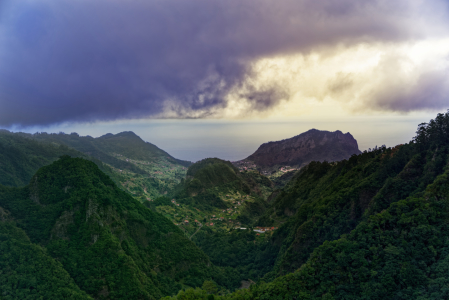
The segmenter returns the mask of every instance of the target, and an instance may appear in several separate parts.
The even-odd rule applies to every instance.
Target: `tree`
[[[209,294],[216,294],[218,292],[218,288],[214,281],[207,280],[205,281],[204,282],[202,288],[204,290]]]

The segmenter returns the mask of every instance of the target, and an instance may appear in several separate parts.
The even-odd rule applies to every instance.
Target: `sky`
[[[445,0],[376,0],[360,1],[338,0],[95,0],[0,0],[0,127],[15,131],[77,132],[83,135],[100,136],[108,132],[114,133],[131,130],[177,157],[192,160],[213,156],[229,159],[241,159],[254,152],[261,143],[291,137],[313,128],[333,131],[340,130],[353,134],[362,150],[378,144],[396,145],[410,140],[420,122],[426,121],[449,108],[449,2]]]

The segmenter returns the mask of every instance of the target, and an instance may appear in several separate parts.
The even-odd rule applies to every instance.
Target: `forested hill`
[[[338,161],[349,158],[352,154],[361,154],[357,142],[350,133],[344,134],[340,131],[331,132],[312,129],[294,137],[280,141],[270,142],[262,144],[255,152],[243,161],[253,162],[259,169],[272,169],[280,166],[301,167],[312,161]]]
[[[336,163],[316,162],[301,170],[273,201],[272,206],[260,220],[261,224],[280,223],[280,227],[273,235],[266,251],[276,256],[273,265],[273,271],[265,276],[264,281],[248,289],[214,299],[447,299],[449,295],[449,228],[448,224],[449,214],[449,113],[440,114],[428,123],[419,125],[416,137],[410,143],[392,148],[382,148],[360,154]],[[190,290],[180,293],[178,299],[188,295],[192,299],[207,299],[207,290]],[[267,266],[261,261],[255,267],[262,269]],[[261,249],[254,252],[268,254]]]
[[[189,167],[186,174],[186,178],[174,193],[174,197],[181,203],[188,204],[200,209],[209,210],[216,208],[222,208],[235,207],[225,199],[229,199],[229,193],[235,195],[232,199],[243,197],[246,199],[251,195],[251,201],[246,201],[242,216],[246,224],[254,217],[260,215],[265,209],[265,199],[271,192],[274,185],[269,179],[258,172],[241,172],[229,162],[216,158],[207,158],[196,163]]]
[[[132,132],[123,132],[115,135],[107,134],[98,138],[93,138],[88,136],[82,137],[75,133],[69,134],[56,134],[38,133],[34,134],[18,133],[13,133],[6,130],[0,130],[0,137],[0,183],[9,186],[23,186],[29,183],[30,179],[40,167],[50,164],[62,155],[69,155],[73,157],[81,157],[93,161],[118,184],[123,188],[127,190],[135,197],[142,201],[156,198],[167,193],[173,189],[185,175],[186,169],[192,163],[175,159],[164,151],[149,143],[145,142]]]
[[[52,258],[43,247],[32,243],[24,231],[18,227],[9,212],[0,207],[0,286],[0,299],[77,299],[81,300],[88,299],[94,299],[89,296],[77,286],[73,279],[58,261]]]
[[[117,155],[126,157],[126,158],[135,160],[152,161],[159,159],[169,160],[172,163],[188,166],[192,163],[180,160],[174,158],[166,152],[151,143],[144,141],[133,132],[128,131],[115,134],[106,134],[100,137],[96,138],[88,136],[80,136],[76,133],[66,134],[61,133],[57,134],[38,133],[28,136],[34,139],[42,141],[48,141],[60,144],[64,144],[114,166],[118,163],[117,159]]]
[[[100,160],[90,157],[86,154],[69,147],[66,145],[39,141],[26,137],[21,134],[14,133],[4,130],[0,130],[0,184],[8,186],[23,186],[27,185],[32,177],[38,169],[53,162],[63,155],[69,155],[73,157],[80,157],[94,161],[103,172],[116,179],[116,175],[111,168],[103,164]]]
[[[314,162],[301,170],[277,196],[272,202],[270,207],[259,221],[259,225],[267,226],[284,222],[273,238],[273,242],[279,246],[279,252],[274,271],[276,276],[294,271],[306,262],[313,250],[324,242],[334,240],[356,228],[360,222],[388,208],[391,204],[411,196],[422,194],[428,185],[444,172],[449,159],[449,136],[440,135],[432,136],[433,141],[425,141],[420,132],[414,140],[407,144],[389,148],[384,147],[358,155],[354,155],[349,159],[334,163]],[[437,116],[437,121],[432,121],[426,130],[430,132],[437,126],[444,128],[445,121],[449,123],[449,114]]]
[[[200,286],[207,279],[211,279],[228,289],[239,283],[232,282],[232,276],[225,276],[225,270],[214,267],[206,255],[184,236],[183,232],[164,217],[150,210],[122,190],[92,162],[83,159],[64,156],[51,165],[41,168],[32,179],[30,184],[22,188],[12,188],[0,186],[0,211],[2,220],[13,220],[1,224],[0,249],[7,249],[0,256],[0,278],[7,276],[10,280],[0,282],[1,299],[28,299],[19,295],[32,295],[29,299],[37,299],[39,295],[60,295],[56,299],[87,299],[86,293],[96,299],[155,299],[175,293],[183,287]],[[40,267],[30,263],[22,263],[36,259],[42,263]],[[47,289],[48,294],[43,293],[42,289]],[[53,281],[52,287],[47,285]]]

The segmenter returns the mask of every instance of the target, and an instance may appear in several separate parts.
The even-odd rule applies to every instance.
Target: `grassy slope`
[[[40,133],[32,135],[23,135],[29,138],[44,142],[48,142],[52,143],[65,145],[70,147],[95,158],[101,161],[110,165],[115,168],[129,171],[138,174],[145,175],[146,173],[132,164],[128,162],[119,160],[110,153],[104,151],[98,144],[102,144],[97,142],[98,139],[93,138],[89,136],[81,137],[76,134],[55,134]]]
[[[146,161],[150,161],[161,157],[167,159],[170,163],[182,165],[187,167],[191,165],[191,162],[176,159],[167,153],[151,143],[145,142],[142,139],[132,132],[124,132],[114,135],[108,134],[98,138],[93,143],[104,152],[110,154],[115,153],[119,153],[132,159]]]
[[[98,138],[93,138],[89,136],[82,137],[75,133],[69,134],[35,134],[29,137],[39,140],[63,144],[78,150],[88,155],[96,158],[112,167],[122,186],[142,202],[148,198],[152,199],[161,196],[168,192],[178,183],[185,174],[185,169],[192,163],[180,160],[174,158],[164,151],[152,144],[144,141],[132,132],[123,132],[115,135],[107,134]]]

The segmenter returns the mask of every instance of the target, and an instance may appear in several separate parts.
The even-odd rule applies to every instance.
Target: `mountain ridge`
[[[354,154],[360,154],[361,152],[358,148],[357,142],[349,132],[345,134],[339,130],[333,132],[311,129],[307,131],[291,138],[264,143],[252,154],[242,161],[254,162],[256,166],[261,169],[272,169],[281,166],[288,166],[300,168],[312,161],[327,161],[329,162],[347,159]]]
[[[219,282],[223,272],[210,263],[209,258],[187,238],[179,228],[160,214],[153,212],[128,194],[118,188],[112,180],[93,163],[84,159],[62,156],[59,160],[40,169],[33,177],[30,184],[22,188],[12,188],[0,186],[0,206],[8,211],[17,224],[27,235],[32,243],[44,247],[50,256],[59,262],[81,290],[98,299],[155,299],[175,293],[184,286],[200,286],[204,280],[213,278]]]

